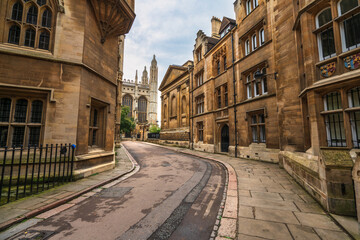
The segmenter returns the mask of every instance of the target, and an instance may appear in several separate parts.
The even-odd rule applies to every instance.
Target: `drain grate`
[[[40,231],[34,230],[28,230],[30,231],[22,232],[8,239],[11,240],[43,240],[48,238],[54,234],[56,232],[51,231],[39,230]]]
[[[126,194],[134,188],[132,187],[124,187],[122,188],[111,188],[105,189],[100,192],[98,196],[104,198],[120,198],[124,196]]]

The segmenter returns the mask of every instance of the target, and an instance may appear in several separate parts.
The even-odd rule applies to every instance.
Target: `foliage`
[[[120,132],[123,133],[128,133],[132,132],[135,128],[136,125],[133,118],[130,118],[128,115],[130,111],[129,107],[127,106],[123,106],[121,112],[121,117]]]
[[[160,133],[161,129],[159,126],[155,125],[151,125],[149,129],[149,132],[152,133]]]

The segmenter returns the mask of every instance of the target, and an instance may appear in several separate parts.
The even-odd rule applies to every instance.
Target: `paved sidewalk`
[[[14,223],[28,219],[45,211],[57,207],[61,210],[68,205],[71,207],[73,205],[87,197],[91,196],[91,194],[95,194],[99,189],[98,188],[114,180],[131,171],[135,168],[133,164],[126,154],[124,148],[117,148],[116,165],[114,169],[107,171],[73,182],[60,186],[26,198],[4,205],[0,207],[0,229]],[[77,199],[77,196],[87,193],[84,197],[82,196]],[[0,233],[0,238],[1,240],[2,233]],[[64,204],[68,202],[70,204]]]
[[[276,164],[229,157],[225,155],[213,154],[186,149],[173,147],[167,147],[174,150],[203,157],[217,159],[229,164],[235,169],[237,175],[238,185],[238,196],[239,202],[238,208],[237,235],[236,239],[247,240],[274,239],[310,239],[314,240],[318,239],[327,240],[345,240],[350,238],[324,211],[316,201],[298,185],[286,171],[282,169]],[[226,239],[218,237],[217,239]]]

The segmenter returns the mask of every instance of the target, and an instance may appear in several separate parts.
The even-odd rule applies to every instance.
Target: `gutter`
[[[234,93],[233,97],[234,101],[234,119],[235,137],[235,157],[237,157],[238,137],[237,136],[237,119],[236,112],[237,114],[236,97],[236,88],[235,83],[236,85],[235,65],[235,61],[234,44],[234,31],[231,31],[231,35],[232,53],[232,61],[233,79],[233,89]]]

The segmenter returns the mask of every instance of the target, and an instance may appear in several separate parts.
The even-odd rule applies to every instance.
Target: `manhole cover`
[[[99,194],[99,197],[108,198],[120,198],[122,197],[129,192],[132,188],[133,187],[125,187],[123,188],[110,188],[102,190]]]
[[[45,231],[28,230],[30,231],[22,232],[8,239],[13,240],[41,240],[49,238],[49,237],[55,233],[56,232],[50,231]]]

